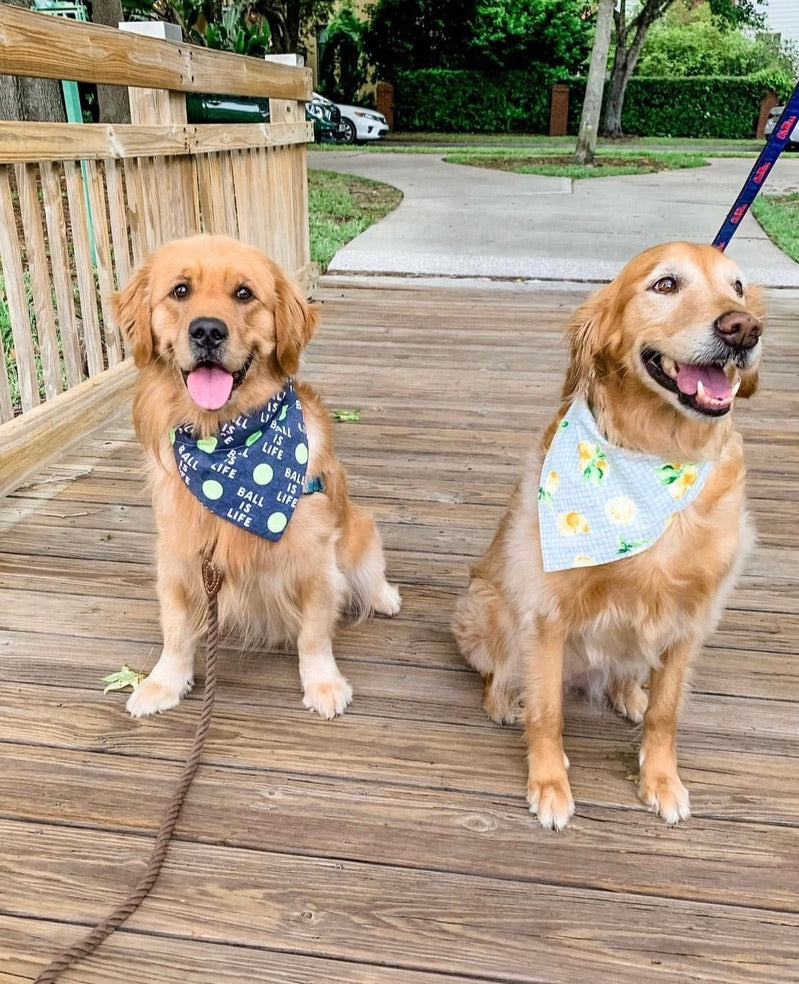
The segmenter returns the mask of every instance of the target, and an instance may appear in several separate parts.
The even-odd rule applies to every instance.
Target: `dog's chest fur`
[[[540,468],[537,457],[527,469],[509,510],[502,540],[507,562],[503,566],[512,583],[507,585],[522,624],[544,614],[569,627],[566,649],[566,675],[589,668],[628,662],[640,665],[641,671],[658,663],[661,653],[677,640],[695,635],[704,638],[713,631],[738,567],[754,537],[744,505],[742,467],[725,471],[726,464],[720,465],[697,501],[677,516],[654,546],[630,558],[592,568],[577,568],[545,574],[542,569],[538,532],[537,478]]]

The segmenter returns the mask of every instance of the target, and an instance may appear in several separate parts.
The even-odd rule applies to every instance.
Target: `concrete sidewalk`
[[[674,239],[709,243],[716,233],[749,172],[753,159],[714,159],[708,167],[615,178],[580,180],[524,175],[444,163],[438,154],[374,153],[359,151],[308,152],[309,167],[349,173],[392,184],[405,195],[398,209],[336,253],[327,273],[570,281],[608,281],[633,255],[653,244]],[[799,287],[799,267],[771,243],[751,215],[746,216],[726,252],[744,268],[750,278],[770,286]],[[799,157],[783,155],[768,180],[766,190],[799,189]]]

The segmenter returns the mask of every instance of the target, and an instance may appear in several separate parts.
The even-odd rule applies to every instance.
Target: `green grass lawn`
[[[799,191],[780,195],[765,195],[761,193],[753,204],[753,214],[771,240],[790,258],[799,263]]]
[[[324,271],[337,251],[362,232],[397,207],[402,199],[402,193],[392,186],[359,177],[327,171],[314,169],[308,171],[310,238],[311,259]]]
[[[536,153],[549,153],[572,154],[576,145],[576,138],[572,136],[553,137],[539,134],[510,133],[490,134],[434,133],[400,133],[396,132],[379,141],[368,142],[349,147],[335,144],[314,144],[313,150],[331,151],[384,152],[437,153],[456,147],[460,149],[496,148],[504,151],[534,148]],[[759,152],[763,144],[755,139],[733,140],[662,137],[624,137],[617,139],[598,137],[597,150],[618,153],[646,153],[652,150],[678,149],[690,152],[706,152],[712,149],[713,156],[746,156]]]
[[[500,154],[495,151],[473,150],[469,152],[448,153],[443,159],[448,163],[523,173],[577,179],[607,177],[640,174],[671,169],[701,167],[707,165],[706,156],[696,153],[650,151],[645,153],[637,152],[597,152],[593,166],[584,166],[573,163],[570,156],[563,153],[530,154],[529,150]]]

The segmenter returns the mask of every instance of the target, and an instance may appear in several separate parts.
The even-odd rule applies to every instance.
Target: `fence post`
[[[168,240],[201,231],[195,189],[196,183],[192,161],[188,156],[159,157],[136,164],[124,162],[131,216],[131,236],[134,264],[138,264],[151,252]],[[131,87],[128,91],[132,125],[187,125],[186,94],[180,91]],[[183,40],[180,26],[162,22],[131,22],[119,23],[120,30],[179,43]]]

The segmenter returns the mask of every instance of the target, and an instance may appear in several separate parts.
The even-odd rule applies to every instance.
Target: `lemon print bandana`
[[[171,435],[175,459],[181,477],[192,493],[208,510],[245,530],[272,541],[279,540],[290,520],[302,494],[324,490],[320,479],[306,480],[308,445],[301,403],[290,381],[285,388],[259,411],[223,424],[216,436],[195,439],[189,426],[180,427]]]
[[[544,460],[538,491],[540,534],[544,571],[551,571],[610,563],[641,552],[656,542],[676,514],[690,504],[699,494],[712,468],[712,462],[696,463],[672,460],[616,447],[602,435],[590,410],[583,401],[575,401],[561,422]]]

